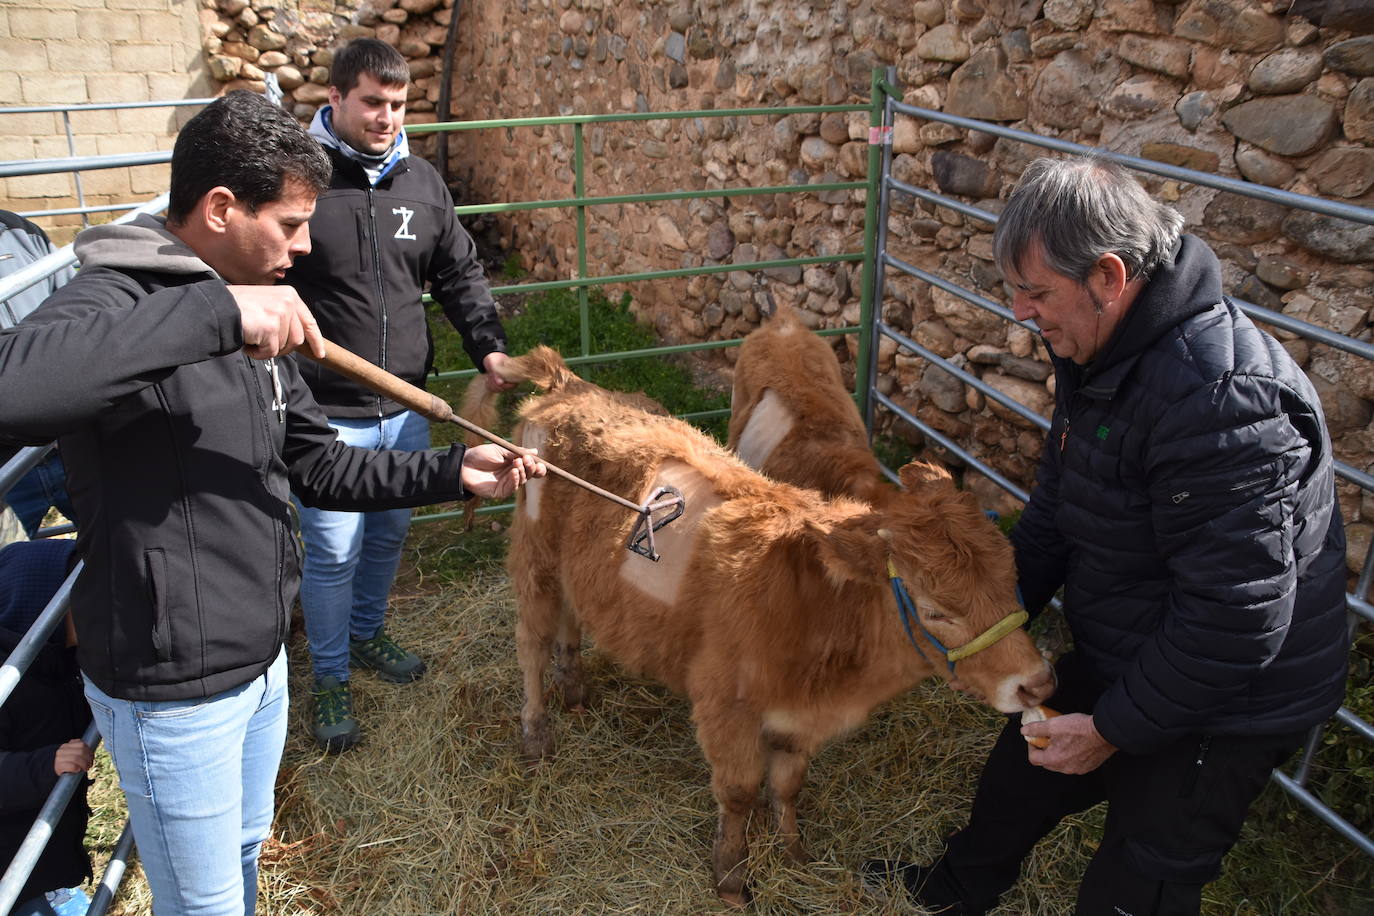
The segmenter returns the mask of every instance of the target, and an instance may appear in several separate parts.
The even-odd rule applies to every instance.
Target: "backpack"
[[[25,218],[6,210],[0,210],[0,277],[5,277],[38,260],[55,250],[49,238],[42,228]],[[73,276],[73,270],[68,265],[45,280],[21,291],[0,304],[0,327],[12,326],[38,307],[53,292]]]

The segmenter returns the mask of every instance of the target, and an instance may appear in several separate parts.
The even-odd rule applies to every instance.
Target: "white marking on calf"
[[[771,389],[765,389],[763,395],[753,409],[737,444],[736,453],[744,462],[754,468],[761,468],[794,425],[794,420],[781,398]]]
[[[540,513],[540,500],[545,480],[541,478],[532,478],[523,486],[523,511],[531,521],[538,520]],[[527,422],[522,428],[520,441],[516,443],[527,449],[542,449],[547,439],[547,432],[542,428]]]
[[[658,473],[639,498],[646,501],[658,487],[673,486],[682,493],[685,506],[684,514],[655,533],[655,545],[661,559],[656,563],[635,553],[626,553],[619,571],[621,578],[645,594],[669,604],[677,603],[684,577],[690,565],[697,537],[697,529],[706,513],[723,502],[708,479],[698,471],[685,463],[669,460],[660,465]]]
[[[762,723],[765,731],[781,735],[806,735],[826,741],[850,732],[864,724],[868,718],[870,710],[863,704],[849,706],[841,704],[833,707],[817,706],[805,713],[795,710],[777,708],[765,710],[762,717]]]

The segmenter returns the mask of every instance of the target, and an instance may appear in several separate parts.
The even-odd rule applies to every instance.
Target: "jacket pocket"
[[[164,549],[156,548],[145,551],[145,573],[152,613],[152,624],[151,639],[157,661],[166,662],[172,660],[172,649],[169,587],[166,555]]]

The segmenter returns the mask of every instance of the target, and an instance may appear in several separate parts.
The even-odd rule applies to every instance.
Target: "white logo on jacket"
[[[392,210],[393,215],[399,215],[403,219],[393,238],[411,240],[416,240],[417,237],[411,232],[409,226],[410,220],[415,211],[405,207],[399,207]]]

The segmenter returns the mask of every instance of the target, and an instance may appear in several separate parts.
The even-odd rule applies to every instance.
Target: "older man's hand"
[[[1072,713],[1041,721],[1028,723],[1021,727],[1021,734],[1026,737],[1048,737],[1051,743],[1043,750],[1028,744],[1029,762],[1055,772],[1070,774],[1084,774],[1096,769],[1118,749],[1106,741],[1096,729],[1092,715]]]

